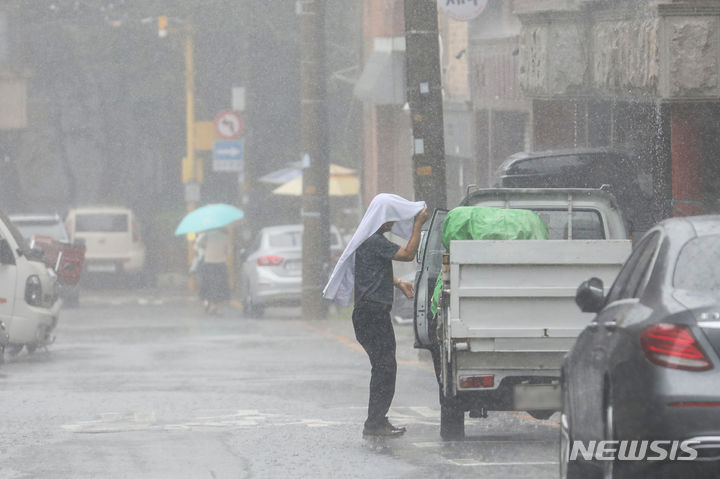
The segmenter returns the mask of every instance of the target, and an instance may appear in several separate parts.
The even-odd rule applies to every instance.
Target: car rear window
[[[14,223],[23,236],[28,239],[34,235],[47,236],[62,242],[68,242],[68,237],[65,228],[62,223],[52,220],[47,220],[29,221],[22,220]]]
[[[268,239],[269,246],[275,248],[301,248],[302,244],[302,231],[287,231],[287,232],[271,234]],[[341,246],[339,233],[336,231],[331,231],[331,248],[338,248]]]
[[[599,212],[595,210],[584,210],[578,209],[572,211],[572,228],[570,228],[570,223],[567,209],[554,209],[546,208],[544,209],[530,209],[534,212],[545,222],[548,227],[549,233],[549,239],[569,239],[570,235],[570,229],[572,229],[572,239],[605,239],[605,235],[602,218]]]
[[[298,248],[301,246],[301,242],[302,232],[298,231],[287,231],[289,232],[278,233],[269,235],[269,246],[273,248]]]
[[[693,239],[684,246],[676,262],[673,283],[675,288],[684,290],[707,291],[720,291],[720,270],[717,266],[720,262],[720,235],[712,235]]]
[[[567,209],[559,210],[543,209],[545,210],[533,210],[547,225],[549,230],[549,239],[569,239],[570,235],[570,226],[572,227],[572,239],[605,239],[605,235],[603,227],[602,219],[599,212],[590,210],[573,210],[571,218],[572,219],[571,226],[569,219]]]
[[[128,214],[82,214],[75,217],[75,232],[126,232],[129,230],[128,223]]]

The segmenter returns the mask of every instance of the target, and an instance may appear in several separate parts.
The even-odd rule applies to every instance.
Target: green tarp
[[[536,214],[530,210],[516,209],[507,209],[491,207],[458,207],[448,212],[443,225],[442,240],[444,248],[449,252],[450,240],[541,240],[549,238],[548,228],[544,221]],[[432,314],[437,314],[437,302],[442,286],[442,276],[439,276],[435,288],[431,305]]]

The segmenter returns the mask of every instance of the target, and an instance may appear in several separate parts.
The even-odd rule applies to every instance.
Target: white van
[[[8,346],[11,353],[17,353],[25,346],[30,353],[38,347],[47,345],[54,340],[53,332],[57,324],[62,303],[58,296],[57,275],[43,263],[41,254],[34,255],[29,249],[23,237],[4,213],[0,212],[0,320],[5,327],[8,337]]]
[[[145,264],[146,248],[141,238],[141,232],[134,214],[129,208],[110,206],[97,206],[71,209],[66,218],[66,227],[70,235],[70,241],[83,240],[86,246],[85,259],[85,271],[89,273],[103,273],[136,275],[144,272]]]

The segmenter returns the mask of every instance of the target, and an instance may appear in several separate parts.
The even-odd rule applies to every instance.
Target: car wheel
[[[586,462],[579,458],[570,461],[570,452],[573,442],[573,435],[572,428],[576,419],[572,415],[569,392],[566,384],[563,380],[562,407],[560,422],[560,449],[559,453],[560,479],[601,479],[601,471],[591,463]]]
[[[617,438],[618,433],[616,427],[614,402],[612,396],[612,391],[608,385],[604,405],[605,408],[604,413],[603,436],[606,441],[614,441],[622,438]],[[622,461],[614,460],[603,461],[603,479],[619,479],[635,477],[639,471],[631,471],[629,464]]]
[[[441,403],[440,434],[443,440],[461,440],[465,437],[464,422],[465,412],[456,399],[449,399],[445,398]]]
[[[253,299],[250,289],[248,284],[243,289],[244,292],[243,297],[243,309],[242,307],[243,316],[249,318],[261,318],[264,313],[264,307],[255,303]]]

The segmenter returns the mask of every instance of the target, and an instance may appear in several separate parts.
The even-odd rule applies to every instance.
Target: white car
[[[29,353],[37,348],[52,343],[62,301],[58,297],[57,275],[49,268],[27,246],[25,240],[17,229],[4,214],[0,212],[0,345],[3,349],[6,342],[11,354],[16,354],[25,346]]]
[[[85,261],[85,272],[90,273],[104,273],[135,276],[141,275],[145,268],[146,248],[142,240],[141,233],[137,220],[133,212],[128,208],[112,206],[97,206],[71,209],[66,218],[66,227],[70,235],[70,241],[83,240],[86,246]]]

